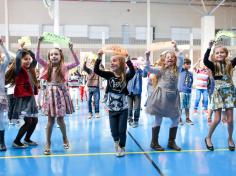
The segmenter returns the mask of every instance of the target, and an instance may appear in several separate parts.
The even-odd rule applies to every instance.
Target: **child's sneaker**
[[[191,118],[187,118],[186,121],[186,123],[190,125],[194,125],[194,123],[189,119]]]
[[[193,113],[196,114],[198,113],[198,110],[196,109],[194,109]]]
[[[132,124],[133,129],[134,128],[138,127],[138,122],[136,121],[135,120]]]
[[[64,149],[68,150],[70,147],[69,143],[65,143],[63,144],[64,148]]]
[[[128,119],[129,126],[132,126],[133,124],[133,119],[131,118]]]
[[[47,145],[45,146],[44,155],[51,155],[51,150],[49,145]]]
[[[180,118],[179,121],[179,125],[182,126],[183,124],[182,118]]]
[[[17,142],[13,142],[12,147],[18,149],[24,149],[28,147],[29,146],[21,143],[22,142],[15,143]]]
[[[92,113],[89,113],[88,119],[91,119],[92,117]]]
[[[17,121],[16,119],[15,126],[19,127],[21,124],[20,120],[18,119]]]
[[[38,145],[37,142],[29,140],[25,140],[24,143],[25,144],[29,146],[37,146]]]
[[[99,113],[95,113],[95,117],[97,118],[100,118]]]
[[[123,157],[125,154],[125,147],[118,147],[117,157]]]
[[[9,120],[9,125],[14,125],[14,122],[11,120]]]

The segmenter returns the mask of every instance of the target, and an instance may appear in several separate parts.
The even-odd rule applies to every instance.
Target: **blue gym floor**
[[[45,140],[45,128],[47,120],[45,116],[40,115],[38,125],[32,137],[32,139],[38,142],[40,146],[23,149],[13,149],[11,146],[19,128],[15,126],[7,126],[6,133],[6,144],[9,149],[5,152],[0,152],[0,175],[15,175],[19,176],[24,175],[42,176],[53,175],[59,176],[64,175],[104,176],[139,176],[143,175],[148,176],[157,175],[176,176],[213,175],[211,176],[232,175],[236,175],[236,152],[230,152],[227,148],[227,126],[221,123],[216,130],[213,136],[213,143],[216,150],[213,152],[206,150],[204,141],[208,128],[206,117],[200,111],[198,115],[192,115],[191,118],[195,124],[191,125],[183,124],[179,129],[176,142],[182,147],[182,151],[178,152],[167,149],[165,152],[156,152],[151,150],[149,146],[151,138],[151,130],[153,118],[146,115],[144,110],[142,110],[139,126],[136,128],[128,127],[126,148],[127,154],[121,158],[116,157],[114,151],[114,146],[109,127],[108,115],[101,106],[101,119],[87,119],[87,102],[80,102],[80,107],[73,115],[65,117],[69,141],[71,146],[70,150],[65,151],[62,144],[62,139],[60,129],[55,126],[53,130],[52,141],[52,155],[48,156],[43,155]],[[168,132],[170,123],[169,119],[164,119],[161,129],[160,136],[160,144],[166,148],[168,137]]]

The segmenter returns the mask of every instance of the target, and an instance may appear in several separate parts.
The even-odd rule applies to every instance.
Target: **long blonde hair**
[[[60,82],[64,81],[64,77],[62,73],[62,67],[64,63],[64,56],[62,50],[58,48],[53,48],[56,49],[59,51],[61,59],[58,64],[56,70],[56,74],[55,72],[56,76],[57,74],[56,81],[60,83]],[[47,81],[50,82],[51,82],[51,77],[53,68],[52,64],[50,60],[50,55],[51,49],[48,53],[48,72]]]
[[[154,63],[154,67],[163,67],[165,60],[165,55],[164,57],[165,52],[161,54],[158,60]],[[149,78],[152,80],[152,85],[154,89],[156,87],[158,83],[158,79],[157,75],[153,75],[153,76]]]
[[[212,61],[214,65],[215,71],[215,76],[222,76],[226,74],[228,77],[232,78],[233,74],[233,67],[228,56],[229,52],[227,48],[219,45],[220,46],[216,46],[213,51],[212,57]],[[215,52],[217,48],[222,48],[226,54],[226,55],[225,59],[221,62],[217,62],[215,59]],[[223,63],[223,68],[222,66]]]

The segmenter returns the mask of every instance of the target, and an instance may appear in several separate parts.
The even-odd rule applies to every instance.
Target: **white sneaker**
[[[134,128],[138,127],[138,122],[134,121],[132,124],[133,129]]]
[[[9,125],[14,125],[14,123],[11,119],[9,122]]]
[[[123,157],[125,154],[125,147],[118,147],[118,151],[116,155],[118,157]]]
[[[77,111],[79,108],[77,104],[76,109]]]
[[[99,113],[95,113],[95,117],[97,118],[100,118]]]
[[[92,113],[89,113],[88,119],[91,119],[92,117]]]
[[[21,125],[21,121],[20,120],[16,120],[15,125],[15,126],[19,127]]]

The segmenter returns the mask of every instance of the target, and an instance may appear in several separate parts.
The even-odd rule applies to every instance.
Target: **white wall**
[[[121,26],[128,23],[131,27],[146,25],[146,5],[138,3],[134,4],[126,3],[115,3],[103,2],[101,3],[73,1],[68,2],[64,1],[60,1],[60,24],[77,25],[106,25],[110,26],[110,37],[122,37]],[[171,27],[189,27],[200,28],[200,23],[201,15],[194,11],[190,7],[183,5],[171,5],[151,4],[151,25],[157,27],[157,37],[162,38],[170,38],[171,31]],[[42,0],[8,0],[9,8],[9,24],[53,24],[53,20],[50,19],[47,10],[44,6]],[[214,14],[216,17],[216,28],[229,28],[236,27],[236,7],[220,7]],[[0,0],[0,5],[1,9],[0,14],[0,24],[4,24],[4,0]],[[128,13],[127,9],[131,9]]]

